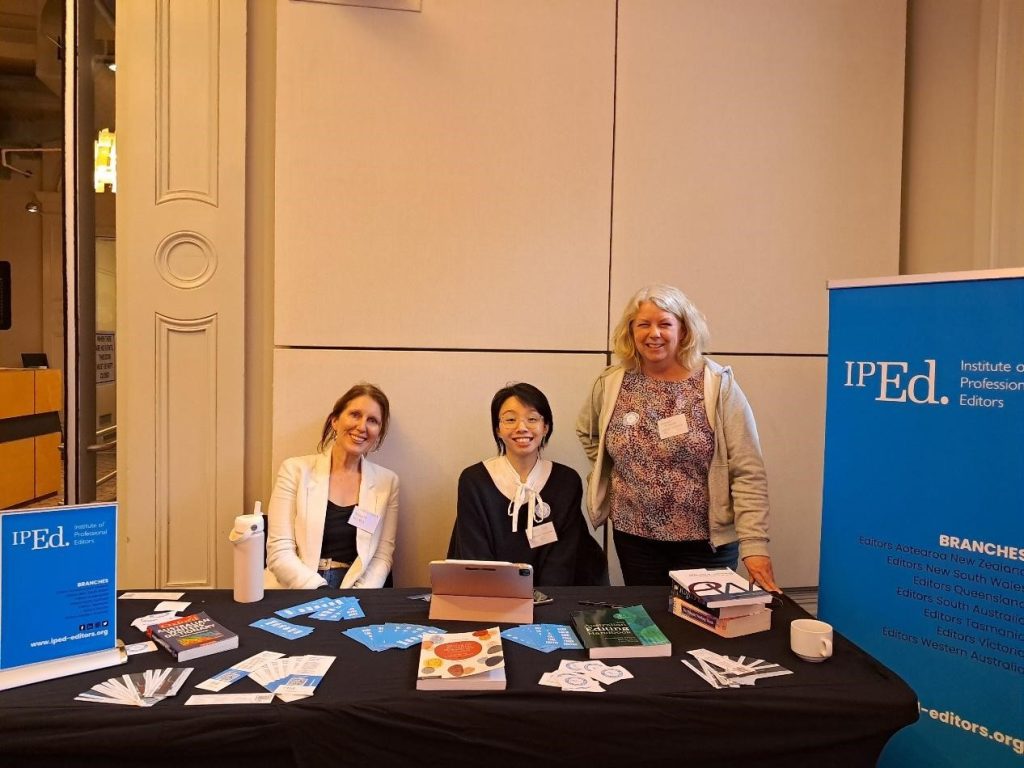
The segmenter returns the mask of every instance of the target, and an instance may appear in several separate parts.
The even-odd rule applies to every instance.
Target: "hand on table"
[[[782,591],[775,581],[770,556],[751,555],[743,558],[743,563],[751,579],[767,591],[781,593]]]

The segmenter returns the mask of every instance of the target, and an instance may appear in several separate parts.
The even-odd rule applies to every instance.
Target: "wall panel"
[[[790,587],[811,586],[818,584],[818,575],[823,469],[826,359],[767,356],[716,356],[716,361],[732,366],[738,382],[751,403],[758,429],[767,468],[771,511],[769,536],[774,569],[779,584]]]
[[[610,0],[522,0],[512,3],[441,0],[416,14],[313,3],[279,3],[276,171],[276,344],[299,345],[589,350],[603,348],[608,262],[615,4]]]
[[[789,0],[710,3],[699,0],[637,0],[620,4],[616,110],[615,179],[611,299],[613,314],[640,285],[662,281],[682,286],[713,320],[714,348],[734,352],[824,352],[826,343],[826,278],[895,274],[898,266],[905,17],[905,3],[888,0]]]
[[[230,586],[233,571],[229,533],[236,515],[243,511],[245,339],[244,292],[245,288],[246,4],[206,0],[187,3],[160,0],[148,3],[124,3],[117,9],[118,72],[117,107],[120,158],[117,215],[118,424],[119,582],[124,587]]]

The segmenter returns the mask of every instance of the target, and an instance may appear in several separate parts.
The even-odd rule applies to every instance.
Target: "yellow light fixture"
[[[110,186],[110,191],[116,193],[117,189],[116,172],[116,138],[115,133],[104,128],[100,130],[97,139],[94,143],[94,185],[96,193],[104,193]]]

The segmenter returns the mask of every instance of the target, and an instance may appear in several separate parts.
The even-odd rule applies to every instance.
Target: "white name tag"
[[[378,515],[356,506],[353,510],[349,519],[349,523],[354,526],[371,534],[375,531],[380,519]]]
[[[678,414],[673,416],[659,420],[657,424],[658,428],[659,436],[663,440],[669,438],[685,434],[688,432],[688,424],[685,414]]]
[[[558,540],[556,531],[552,522],[548,522],[540,525],[535,525],[532,529],[532,536],[528,537],[531,548],[535,548],[555,542]]]

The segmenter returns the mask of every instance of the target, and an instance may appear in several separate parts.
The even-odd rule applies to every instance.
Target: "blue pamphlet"
[[[276,618],[271,617],[262,619],[252,623],[248,626],[258,628],[284,638],[292,640],[304,637],[313,632],[313,628],[296,625]]]

